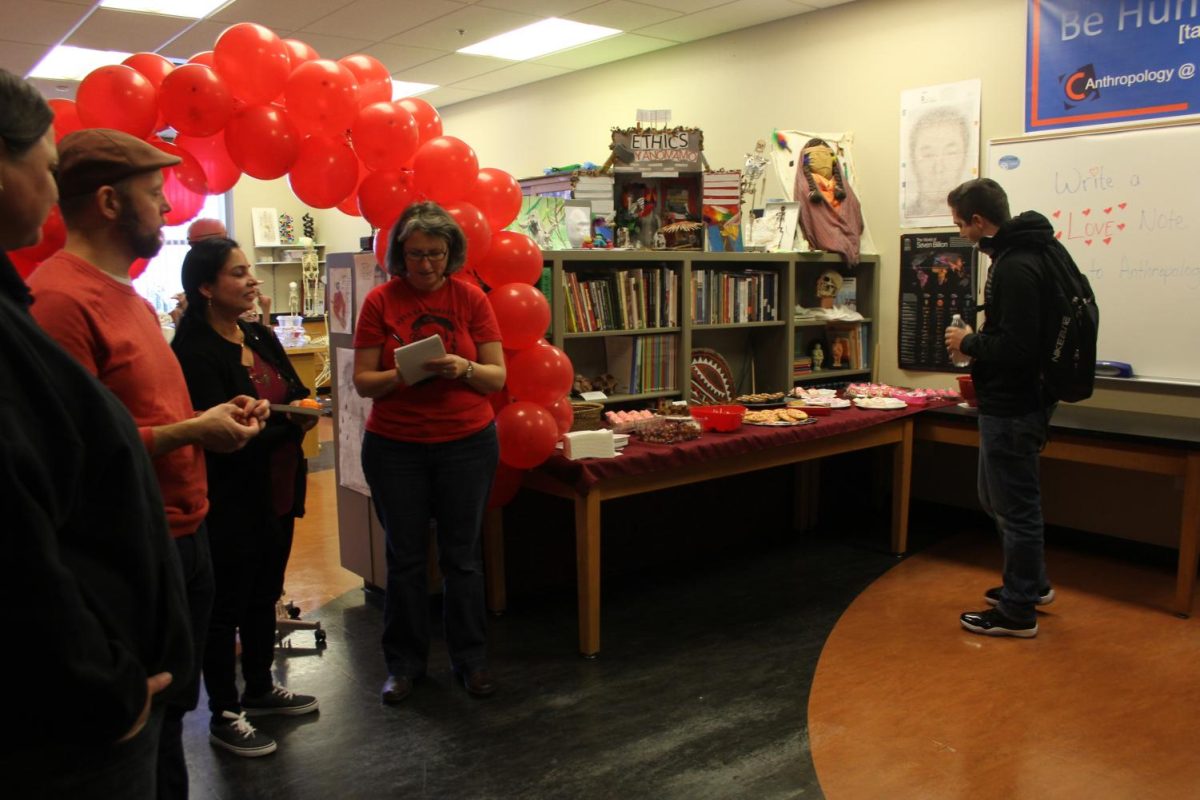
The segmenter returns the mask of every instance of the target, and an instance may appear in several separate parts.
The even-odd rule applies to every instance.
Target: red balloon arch
[[[570,424],[571,361],[559,350],[543,345],[551,313],[545,297],[533,286],[541,276],[542,253],[530,237],[503,229],[515,219],[521,206],[521,187],[510,174],[491,167],[480,168],[476,154],[465,141],[444,134],[438,110],[425,101],[410,97],[393,101],[389,69],[370,55],[356,54],[335,61],[321,58],[316,49],[296,39],[283,39],[263,25],[247,22],[232,25],[220,34],[212,48],[177,66],[156,53],[135,53],[119,65],[100,66],[82,80],[75,101],[53,99],[56,139],[82,127],[106,127],[126,131],[184,160],[167,171],[165,189],[172,207],[167,224],[183,224],[198,215],[206,195],[228,192],[244,174],[266,180],[287,177],[291,190],[307,206],[361,216],[380,231],[375,250],[382,262],[389,227],[410,203],[429,199],[445,207],[461,226],[469,244],[465,273],[484,282],[500,325],[509,365],[510,385],[494,397],[502,462],[491,502],[493,507],[506,503],[516,491],[520,471],[543,462]],[[63,244],[65,233],[57,208],[44,225],[40,244],[9,254],[24,276]],[[171,143],[155,134],[169,127],[178,133]],[[141,259],[131,271],[140,274],[146,263]]]

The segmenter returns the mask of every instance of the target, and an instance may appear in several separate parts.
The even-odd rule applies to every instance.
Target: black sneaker
[[[275,684],[270,691],[256,697],[243,696],[241,703],[244,712],[247,716],[282,715],[301,715],[318,710],[318,700],[313,696],[293,693],[285,687]]]
[[[246,720],[245,713],[236,714],[229,711],[222,711],[220,717],[210,723],[210,742],[214,745],[228,750],[242,757],[255,757],[264,756],[276,751],[277,745],[274,739],[258,730]]]
[[[1046,586],[1041,590],[1040,595],[1036,603],[1037,606],[1043,606],[1051,604],[1055,598],[1055,592],[1052,587]],[[1003,587],[994,587],[987,590],[984,596],[986,602],[992,606],[997,606],[999,602],[1001,593]]]
[[[984,611],[963,613],[960,617],[960,623],[965,629],[974,633],[992,636],[1010,636],[1022,638],[1031,638],[1037,636],[1038,628],[1036,620],[1026,623],[1018,622],[1009,618],[995,608],[990,608]]]

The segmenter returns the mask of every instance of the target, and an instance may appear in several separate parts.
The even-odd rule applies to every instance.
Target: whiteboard
[[[1013,215],[1029,209],[1044,214],[1093,286],[1101,314],[1097,359],[1129,362],[1138,377],[1200,382],[1200,124],[1059,136],[989,141],[987,174],[1007,190]]]

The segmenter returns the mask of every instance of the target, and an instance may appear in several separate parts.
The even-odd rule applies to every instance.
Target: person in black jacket
[[[1038,457],[1047,439],[1048,425],[1056,403],[1043,392],[1040,370],[1044,295],[1043,276],[1051,250],[1060,248],[1048,219],[1032,210],[1010,218],[1008,199],[1002,187],[991,179],[975,179],[952,189],[947,200],[959,231],[993,259],[985,285],[986,321],[977,334],[969,328],[946,328],[944,341],[952,360],[972,357],[972,376],[978,402],[980,439],[978,489],[981,506],[995,521],[1001,537],[1004,556],[1003,585],[985,591],[985,600],[994,608],[960,615],[963,628],[979,634],[1030,638],[1038,634],[1036,607],[1052,602],[1055,596],[1046,574]],[[1063,251],[1054,257],[1070,257]]]
[[[0,755],[0,783],[5,797],[155,798],[157,751],[166,699],[191,676],[191,631],[178,556],[170,536],[154,469],[129,412],[113,394],[38,327],[29,312],[30,293],[5,252],[39,243],[41,228],[58,196],[54,174],[57,163],[51,110],[36,90],[10,73],[0,69],[0,342],[0,534],[6,567],[2,597],[25,657],[9,656],[0,669],[0,683],[9,688]]]
[[[274,740],[248,723],[245,716],[310,713],[319,707],[315,697],[293,693],[273,682],[271,671],[275,639],[276,603],[280,597],[296,517],[303,515],[307,471],[301,444],[305,432],[316,424],[316,416],[283,413],[271,415],[262,433],[239,452],[207,454],[210,511],[207,519],[214,565],[216,596],[204,654],[203,674],[211,711],[210,742],[242,756],[263,756],[277,749]],[[232,394],[245,394],[277,404],[295,404],[309,395],[273,333],[266,327],[239,318],[255,303],[258,283],[243,252],[231,238],[212,238],[197,243],[184,258],[181,279],[188,303],[172,344],[181,364],[195,409],[206,409]],[[236,640],[239,631],[244,689],[239,702],[236,680]]]

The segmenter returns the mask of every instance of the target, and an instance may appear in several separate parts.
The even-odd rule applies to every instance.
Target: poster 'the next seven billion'
[[[1200,57],[1200,3],[1185,0],[1029,0],[1027,42],[1026,132],[1031,133],[1086,126],[1109,125],[1200,114],[1200,79],[1196,78],[1196,64]]]
[[[901,368],[935,371],[962,371],[953,367],[944,344],[944,332],[955,314],[960,314],[968,325],[975,327],[975,312],[977,253],[970,241],[955,233],[905,234],[901,238],[901,263],[898,350],[898,363]]]

